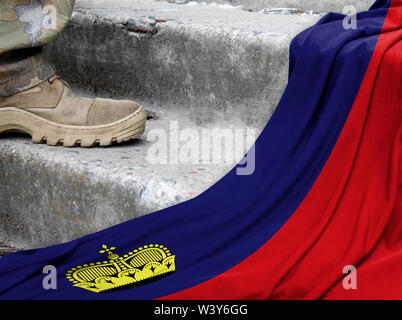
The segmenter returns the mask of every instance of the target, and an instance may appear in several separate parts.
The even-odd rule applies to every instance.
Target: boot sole
[[[145,130],[145,126],[147,114],[144,108],[142,107],[134,113],[116,122],[104,125],[94,126],[78,126],[64,125],[53,122],[21,109],[7,108],[0,108],[0,133],[14,131],[23,132],[28,134],[32,137],[32,141],[38,143],[46,142],[49,146],[62,145],[66,147],[72,147],[79,146],[83,147],[104,146],[108,146],[114,143],[120,143],[134,139],[142,134]]]

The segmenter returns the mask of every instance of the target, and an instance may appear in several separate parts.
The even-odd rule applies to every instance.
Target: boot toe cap
[[[136,113],[143,107],[136,103],[131,101],[123,100],[101,99],[95,99],[88,113],[87,120],[87,125],[92,126],[109,124],[118,121]]]

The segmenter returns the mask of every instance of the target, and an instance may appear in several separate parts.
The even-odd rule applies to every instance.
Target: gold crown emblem
[[[156,280],[161,276],[175,271],[175,258],[166,247],[156,244],[145,245],[121,257],[117,254],[113,252],[117,247],[108,247],[103,244],[99,253],[108,253],[108,261],[85,264],[71,269],[66,274],[66,278],[73,283],[74,286],[99,293],[115,289],[120,289],[127,286],[133,286],[142,284],[147,280]]]

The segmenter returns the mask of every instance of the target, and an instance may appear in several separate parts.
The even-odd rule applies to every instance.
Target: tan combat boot
[[[97,145],[108,146],[114,142],[118,143],[134,139],[145,131],[146,113],[145,108],[131,101],[120,100],[80,98],[74,95],[67,84],[56,75],[34,87],[8,97],[0,98],[0,133],[8,131],[20,131],[30,134],[34,142],[46,142],[50,145],[78,146],[89,147]]]

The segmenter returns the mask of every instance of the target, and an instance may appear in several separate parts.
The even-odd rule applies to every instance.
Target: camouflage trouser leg
[[[45,60],[42,53],[42,47],[52,41],[64,27],[67,23],[72,12],[75,0],[0,0],[0,97],[8,96],[34,86],[54,75],[54,71],[51,67]]]

